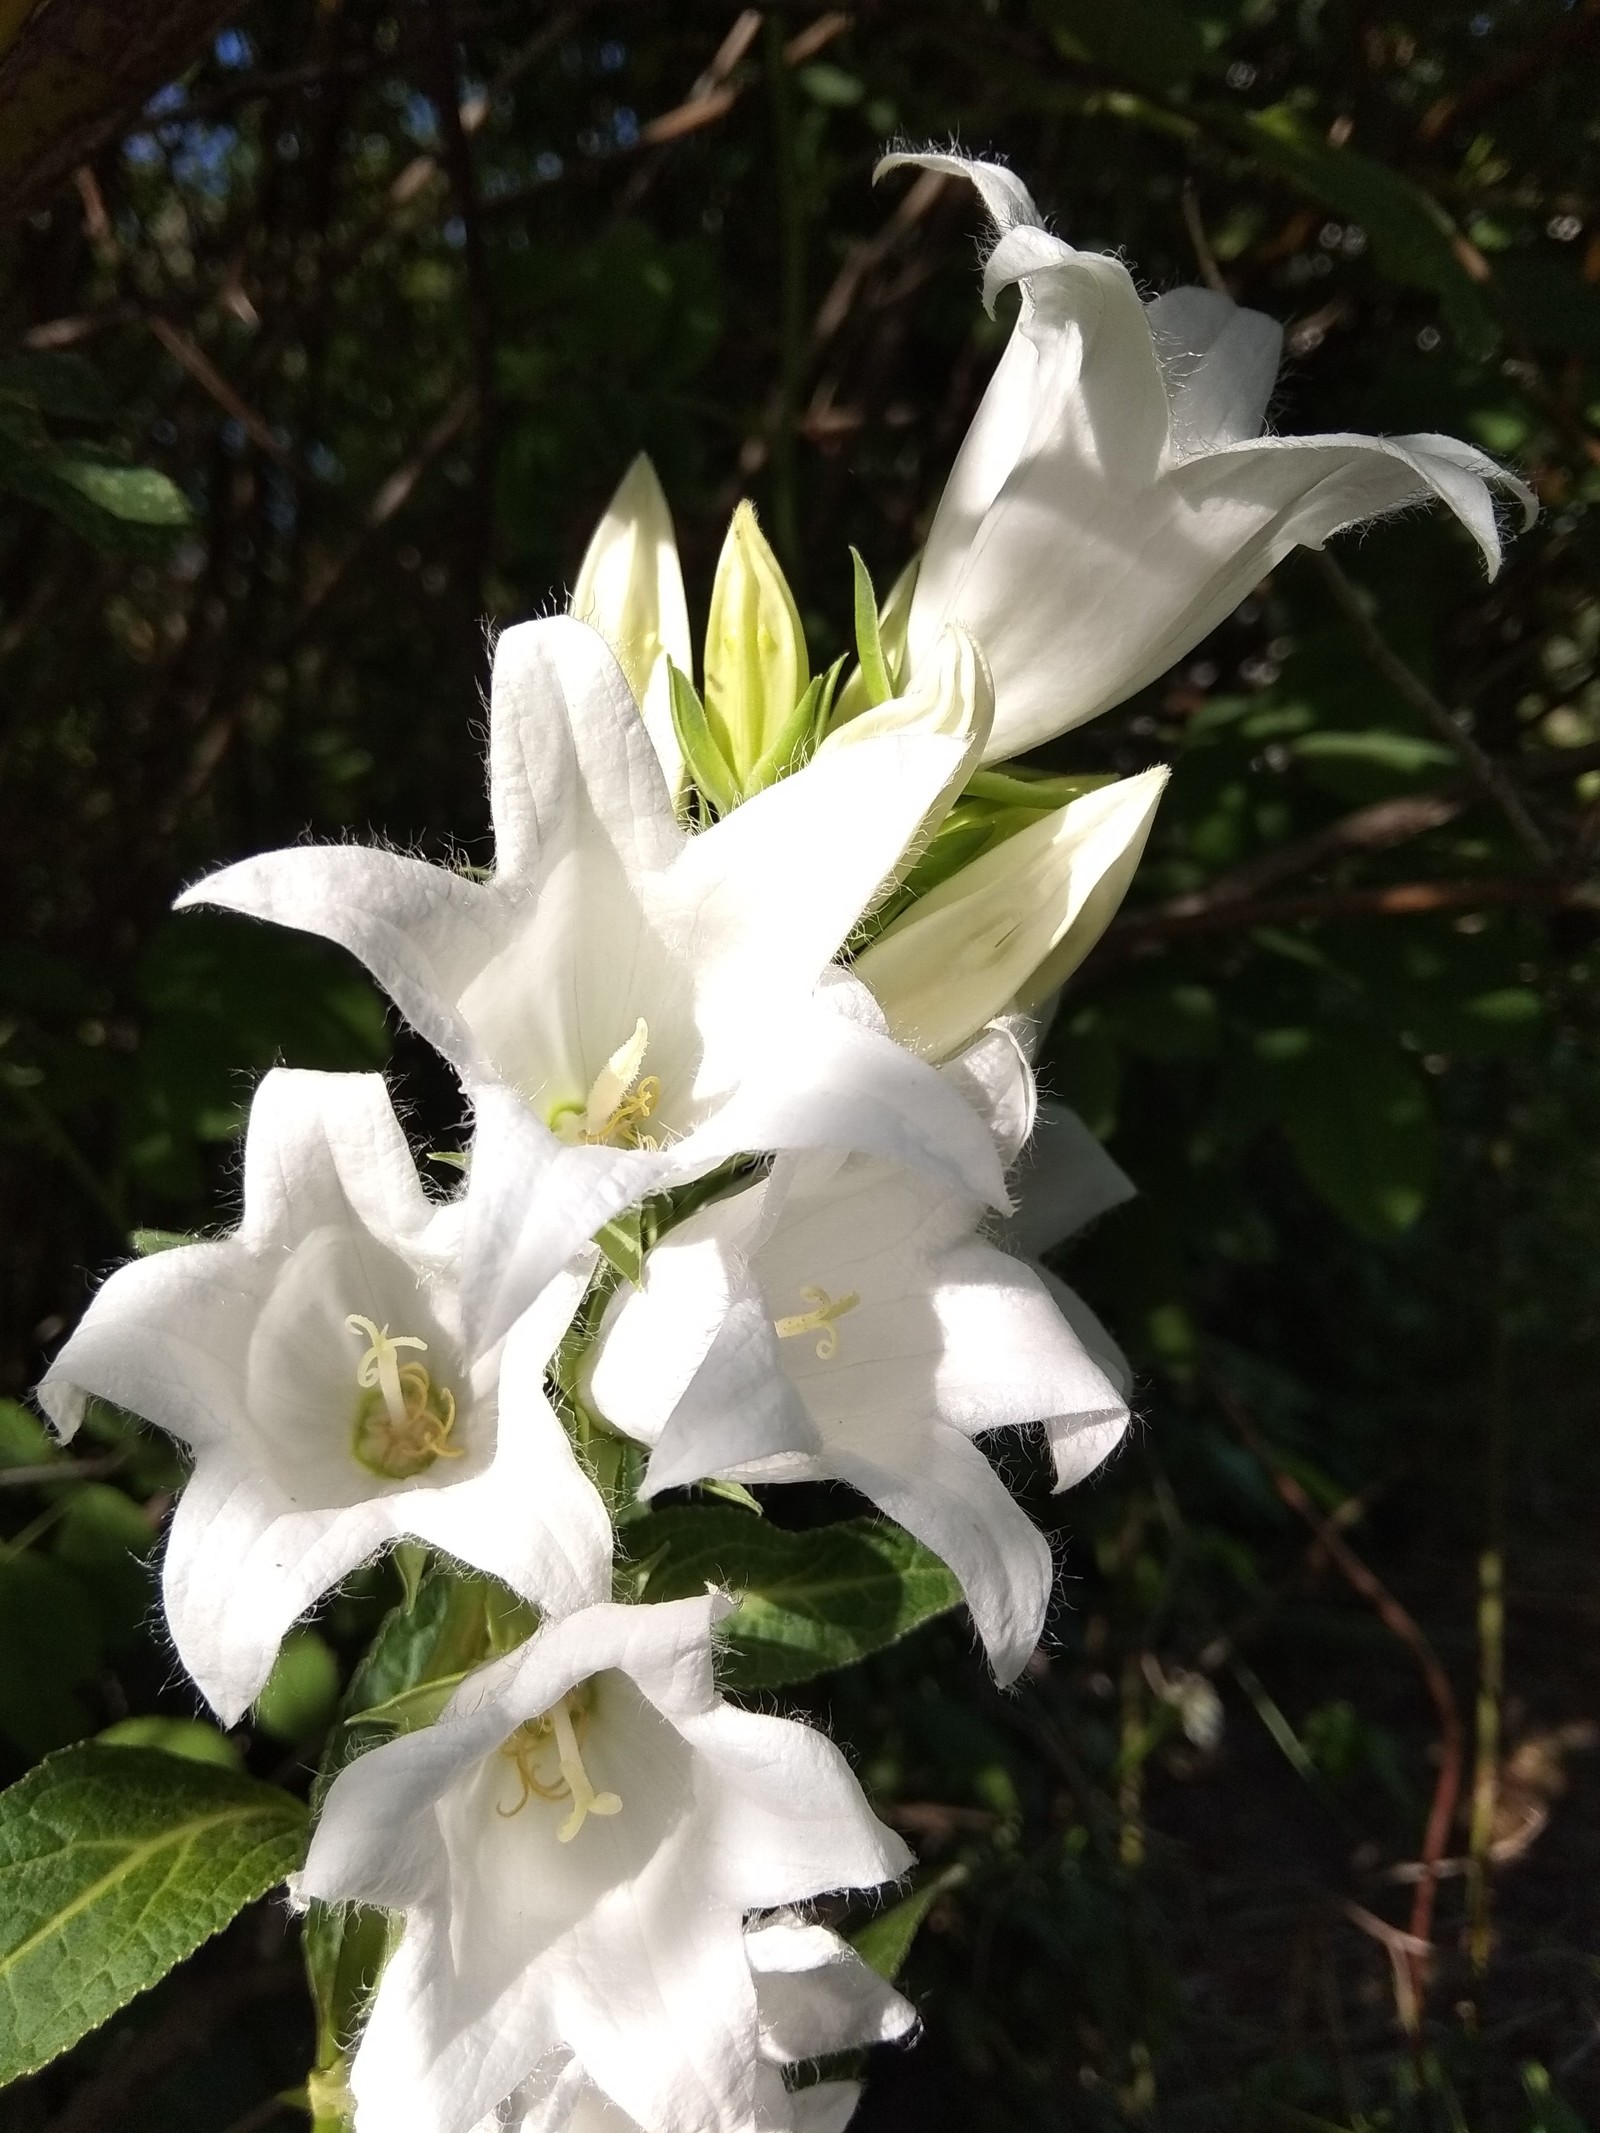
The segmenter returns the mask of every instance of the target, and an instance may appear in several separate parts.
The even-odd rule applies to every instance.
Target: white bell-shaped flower
[[[982,1236],[982,1204],[923,1175],[877,1158],[795,1159],[749,1190],[705,1207],[668,1233],[648,1254],[640,1287],[617,1293],[609,1307],[587,1394],[612,1425],[652,1447],[644,1493],[714,1475],[750,1482],[845,1480],[942,1558],[958,1577],[998,1678],[1014,1679],[1039,1641],[1052,1584],[1051,1550],[973,1441],[993,1430],[1046,1423],[1054,1441],[1093,1444],[1102,1458],[1127,1425],[1127,1404],[1081,1344],[1035,1271]],[[1031,1127],[1032,1077],[1012,1036],[997,1029],[945,1072],[986,1115],[1009,1160]]]
[[[1490,484],[1512,489],[1532,516],[1532,493],[1478,449],[1436,434],[1379,438],[1344,433],[1282,438],[1262,435],[1283,339],[1278,324],[1208,289],[1181,288],[1146,304],[1119,258],[1076,250],[1047,231],[1027,190],[1007,169],[933,153],[887,157],[879,171],[910,164],[967,178],[979,190],[996,232],[983,283],[987,306],[1011,283],[1022,292],[1018,320],[941,496],[918,577],[907,631],[910,667],[927,657],[945,622],[959,619],[980,642],[993,670],[996,704],[987,760],[1016,755],[1118,703],[1163,672],[1227,615],[1294,546],[1318,547],[1338,530],[1421,502],[1442,501],[1472,533],[1492,574],[1501,554]]]
[[[745,1947],[755,1987],[759,2040],[754,2119],[755,2133],[842,2133],[859,2099],[859,2082],[829,2078],[792,2090],[784,2082],[781,2068],[907,2037],[917,2023],[914,2008],[833,1932],[789,1914],[780,1914],[746,1930]],[[476,2133],[648,2133],[591,2082],[571,2055],[555,2054],[477,2129]]]
[[[861,986],[829,965],[970,751],[971,737],[931,719],[832,748],[696,836],[680,827],[654,752],[617,661],[595,630],[563,616],[506,631],[495,650],[489,769],[497,864],[486,882],[388,851],[341,846],[284,850],[233,865],[186,892],[179,904],[214,904],[325,935],[362,958],[412,1024],[460,1070],[481,1109],[489,1092],[515,1091],[549,1144],[549,1172],[534,1204],[508,1199],[499,1271],[517,1290],[542,1286],[595,1229],[633,1201],[748,1151],[854,1147],[894,1156],[1000,1203],[1001,1174],[983,1127],[933,1072],[889,1041]],[[963,663],[942,662],[956,686]]]
[[[551,1626],[462,1685],[439,1722],[360,1757],[334,1780],[297,1886],[299,1896],[371,1904],[404,1914],[404,1933],[384,1973],[350,2075],[358,2133],[465,2133],[544,2069],[588,2082],[647,2133],[748,2133],[756,2117],[763,2023],[744,1929],[746,1914],[897,1877],[910,1862],[904,1843],[875,1820],[841,1753],[819,1733],[792,1721],[732,1708],[714,1690],[712,1630],[732,1602],[710,1595],[656,1606],[599,1605]]]
[[[182,1662],[226,1725],[235,1722],[263,1687],[286,1629],[316,1601],[383,1545],[405,1536],[431,1544],[501,1579],[537,1606],[558,1614],[585,1606],[610,1590],[610,1521],[544,1394],[544,1371],[584,1290],[584,1274],[562,1275],[487,1342],[462,1280],[463,1260],[484,1251],[473,1190],[445,1205],[425,1194],[380,1076],[273,1071],[253,1102],[245,1152],[243,1221],[229,1237],[163,1251],[120,1268],[100,1290],[38,1389],[40,1401],[63,1437],[72,1435],[91,1396],[110,1401],[164,1428],[191,1450],[195,1466],[175,1510],[162,1567],[166,1618]],[[505,1188],[538,1189],[522,1120],[481,1128],[476,1161]]]

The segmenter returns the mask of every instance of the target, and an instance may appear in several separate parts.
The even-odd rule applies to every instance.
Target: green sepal
[[[917,1933],[939,1897],[967,1880],[967,1869],[958,1863],[936,1874],[896,1904],[874,1915],[848,1936],[857,1954],[881,1977],[893,1984],[903,1967]]]
[[[641,1279],[645,1252],[642,1209],[636,1205],[603,1224],[595,1233],[594,1241],[610,1266],[625,1280],[637,1288]]]
[[[140,1257],[150,1256],[166,1251],[188,1246],[201,1241],[197,1234],[153,1228],[136,1228],[128,1233],[128,1243],[131,1250]]]
[[[1060,774],[1030,771],[1013,766],[1007,770],[981,769],[972,772],[960,797],[1010,808],[1017,807],[1041,813],[1053,812],[1090,792],[1116,782],[1115,773]]]
[[[670,705],[674,728],[689,776],[704,799],[718,816],[732,812],[741,796],[733,771],[711,731],[701,699],[688,676],[669,660],[668,664]]]
[[[741,796],[747,799],[801,766],[815,747],[819,715],[829,676],[820,674],[812,678],[772,742],[750,771]]]
[[[852,546],[850,550],[854,584],[854,621],[860,676],[870,707],[893,699],[895,692],[882,647],[877,599],[869,571],[859,552]]]

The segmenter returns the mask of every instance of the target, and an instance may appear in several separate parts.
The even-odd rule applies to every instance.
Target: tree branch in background
[[[213,35],[237,10],[237,0],[167,0],[159,7],[129,4],[129,0],[41,0],[9,35],[0,26],[0,225],[11,223],[49,197],[85,161],[135,115],[147,98],[201,53]]]
[[[1357,589],[1338,564],[1326,551],[1310,551],[1310,560],[1355,635],[1369,663],[1460,757],[1466,770],[1500,812],[1522,846],[1539,867],[1548,868],[1555,864],[1552,849],[1503,771],[1388,642],[1369,615]]]
[[[1325,1554],[1413,1657],[1421,1673],[1439,1722],[1439,1772],[1425,1828],[1420,1863],[1424,1870],[1416,1888],[1404,1956],[1409,1973],[1410,1995],[1400,1990],[1397,1964],[1397,2000],[1405,2027],[1417,2035],[1425,2002],[1431,1931],[1439,1865],[1443,1861],[1460,1793],[1464,1750],[1464,1733],[1454,1688],[1433,1647],[1413,1616],[1354,1552],[1332,1523],[1320,1513],[1299,1481],[1278,1463],[1236,1395],[1224,1383],[1213,1379],[1213,1390],[1229,1421],[1266,1470],[1280,1499],[1311,1529]],[[1359,1922],[1393,1950],[1399,1931],[1367,1914]]]

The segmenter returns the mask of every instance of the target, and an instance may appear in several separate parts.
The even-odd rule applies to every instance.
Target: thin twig
[[[127,1462],[130,1453],[125,1449],[88,1458],[75,1459],[65,1458],[56,1461],[0,1469],[0,1490],[18,1488],[40,1484],[77,1483],[103,1478],[117,1471]]]
[[[241,396],[215,366],[189,334],[164,317],[152,314],[144,320],[152,335],[223,411],[236,421],[257,446],[280,465],[293,470],[297,466],[292,452],[275,436],[267,423]]]
[[[1203,279],[1209,288],[1226,296],[1230,293],[1207,236],[1199,206],[1197,190],[1192,176],[1185,176],[1180,191],[1180,209]]]
[[[1312,1530],[1324,1552],[1416,1661],[1434,1706],[1440,1729],[1439,1771],[1424,1833],[1421,1856],[1424,1873],[1416,1888],[1408,1937],[1363,1913],[1363,1930],[1376,1931],[1394,1957],[1397,1952],[1406,1957],[1407,1993],[1399,1991],[1400,1965],[1396,1963],[1397,2001],[1403,2025],[1414,2035],[1418,2034],[1425,1997],[1438,1864],[1443,1860],[1460,1793],[1464,1745],[1463,1727],[1454,1688],[1432,1645],[1412,1615],[1352,1549],[1330,1521],[1315,1506],[1298,1480],[1277,1462],[1236,1395],[1221,1380],[1213,1380],[1216,1397],[1235,1429],[1266,1469],[1281,1500]]]
[[[480,588],[493,527],[495,438],[495,340],[493,295],[479,212],[477,187],[468,135],[457,90],[454,34],[449,0],[430,0],[429,16],[433,34],[433,55],[448,174],[462,231],[468,295],[468,313],[478,408],[477,453],[477,578]]]
[[[1501,907],[1586,908],[1600,913],[1600,887],[1545,877],[1496,877],[1476,879],[1420,880],[1389,885],[1313,891],[1290,897],[1227,901],[1182,915],[1137,911],[1114,922],[1085,968],[1106,968],[1123,954],[1192,935],[1374,916],[1394,917]]]
[[[1538,866],[1548,869],[1554,865],[1553,850],[1502,770],[1418,675],[1393,649],[1368,613],[1357,588],[1334,559],[1324,551],[1309,551],[1310,559],[1353,632],[1369,663],[1459,756],[1469,774],[1499,809],[1515,836]]]

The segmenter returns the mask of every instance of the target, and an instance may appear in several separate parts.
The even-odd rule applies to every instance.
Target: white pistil
[[[571,1812],[557,1831],[558,1842],[567,1843],[575,1837],[589,1814],[608,1816],[618,1814],[622,1804],[619,1796],[612,1792],[596,1793],[589,1779],[582,1758],[567,1699],[563,1696],[550,1713],[554,1725],[560,1769],[573,1803]]]
[[[653,1112],[660,1098],[660,1081],[655,1075],[639,1078],[649,1041],[648,1024],[640,1017],[631,1036],[613,1052],[594,1081],[581,1113],[575,1103],[562,1106],[550,1120],[553,1131],[570,1144],[649,1144],[638,1130]]]
[[[408,1418],[397,1353],[402,1348],[426,1352],[428,1342],[415,1336],[390,1337],[387,1326],[380,1329],[373,1320],[359,1314],[350,1314],[345,1321],[348,1331],[366,1336],[370,1344],[357,1366],[357,1383],[364,1389],[380,1388],[389,1417],[396,1428],[404,1427]]]
[[[595,1791],[584,1766],[569,1693],[562,1696],[550,1710],[520,1726],[499,1751],[515,1764],[521,1789],[518,1801],[510,1808],[497,1808],[501,1817],[515,1817],[535,1796],[553,1803],[567,1797],[573,1805],[555,1834],[560,1843],[572,1842],[590,1814],[606,1817],[619,1813],[623,1804],[616,1793]],[[537,1768],[538,1758],[553,1734],[560,1774],[553,1780],[542,1779]],[[586,1706],[579,1706],[579,1719],[587,1716]]]
[[[859,1305],[860,1299],[858,1292],[850,1292],[836,1299],[830,1298],[826,1290],[816,1286],[803,1286],[800,1291],[801,1298],[810,1307],[806,1312],[779,1318],[774,1321],[774,1330],[780,1339],[800,1337],[815,1331],[818,1335],[815,1352],[819,1360],[831,1360],[838,1352],[837,1320]]]

